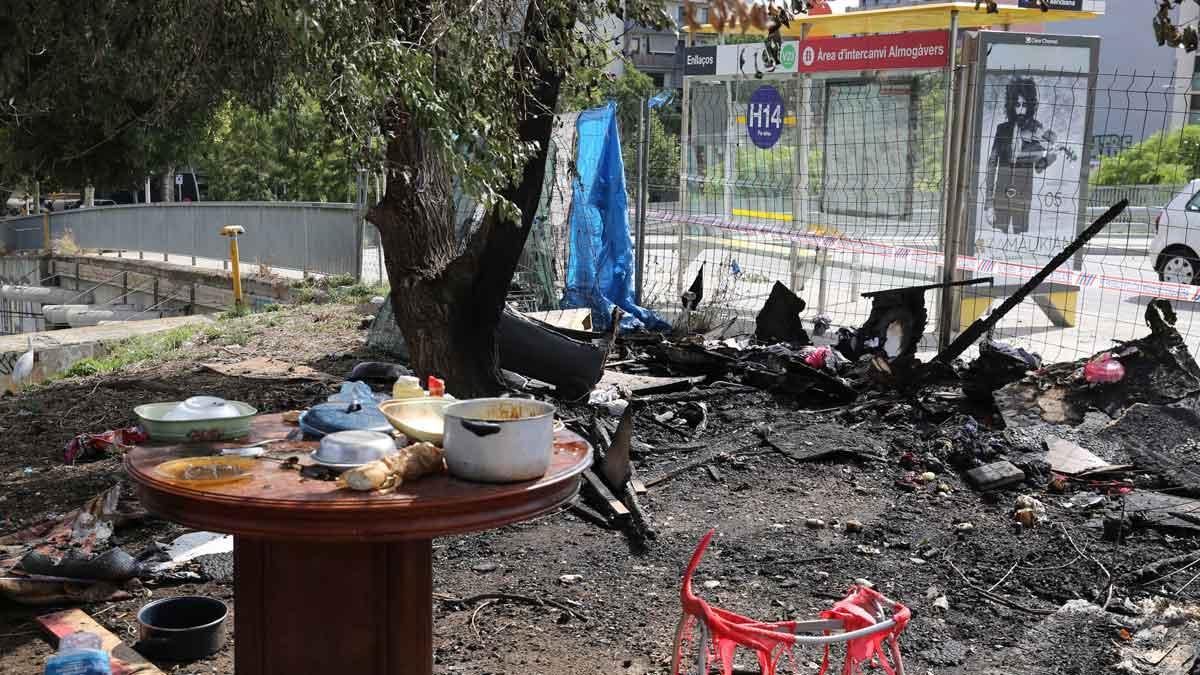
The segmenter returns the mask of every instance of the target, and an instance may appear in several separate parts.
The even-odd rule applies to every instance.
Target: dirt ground
[[[654,485],[641,500],[658,535],[643,552],[633,552],[625,534],[592,525],[565,511],[492,532],[440,539],[434,543],[435,593],[442,599],[501,592],[576,604],[579,618],[549,607],[503,602],[467,606],[435,600],[435,673],[559,675],[667,673],[679,608],[680,574],[699,538],[712,527],[718,533],[697,574],[698,591],[714,605],[767,620],[815,617],[860,578],[914,610],[901,644],[909,673],[1101,673],[1117,665],[1124,636],[1111,621],[1085,617],[1056,635],[1039,626],[1047,615],[1073,599],[1104,603],[1107,574],[1118,580],[1108,609],[1121,615],[1152,589],[1133,588],[1122,580],[1141,565],[1195,549],[1194,539],[1157,528],[1134,528],[1119,544],[1103,537],[1104,518],[1121,512],[1116,498],[1091,509],[1065,506],[1071,495],[1046,494],[1043,480],[984,495],[968,487],[957,472],[944,467],[932,483],[897,484],[908,471],[899,460],[947,431],[894,403],[825,413],[798,410],[804,402],[750,391],[710,401],[709,426],[697,440],[753,446],[756,425],[788,423],[795,445],[842,448],[855,453],[802,463],[762,445]],[[303,407],[326,397],[329,385],[229,378],[198,370],[195,362],[217,357],[230,361],[266,353],[342,377],[369,354],[356,316],[345,306],[305,306],[237,324],[237,339],[218,338],[189,346],[185,356],[101,376],[61,381],[0,401],[0,534],[73,507],[123,479],[120,458],[66,467],[60,451],[73,434],[131,425],[134,405],[205,393],[243,400],[268,413]],[[31,618],[47,610],[0,603],[0,674],[35,675],[52,652]],[[136,640],[136,610],[152,598],[206,593],[237,607],[227,569],[211,582],[166,587],[149,584],[128,601],[81,606],[129,644]],[[118,530],[110,542],[134,554],[151,541],[167,542],[187,530],[165,521],[150,519]],[[1015,523],[1011,514],[1017,494],[1037,494],[1047,505],[1050,522],[1028,530]],[[234,638],[215,657],[187,664],[157,664],[171,673],[233,673]],[[636,465],[645,480],[689,458],[681,453],[650,453]],[[637,427],[636,440],[657,447],[681,441],[681,437],[647,421]],[[815,673],[821,652],[798,650],[796,672]],[[584,415],[583,407],[566,405],[563,415]],[[750,653],[739,653],[739,668],[753,665]],[[1002,601],[987,599],[971,586],[988,590]],[[564,584],[562,575],[581,575],[578,583]],[[862,524],[859,532],[846,530],[851,519]]]

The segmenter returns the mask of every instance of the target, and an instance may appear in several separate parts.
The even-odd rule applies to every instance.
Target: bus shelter
[[[680,293],[704,262],[709,289],[733,288],[727,300],[742,314],[756,310],[776,279],[805,292],[810,306],[849,325],[866,316],[870,304],[860,293],[892,287],[948,282],[968,276],[958,256],[975,252],[967,240],[979,232],[973,200],[982,158],[980,120],[985,101],[982,50],[957,39],[965,30],[1003,30],[1100,16],[1104,3],[1092,0],[1051,0],[1052,10],[1042,11],[1035,0],[1011,0],[992,14],[974,2],[945,2],[834,14],[797,16],[781,33],[784,41],[776,60],[768,57],[760,32],[722,33],[709,24],[687,32],[682,106],[679,199],[675,214],[649,212],[677,229],[679,260],[675,268],[674,290]],[[938,330],[941,343],[987,307],[983,302],[966,303],[948,286],[940,292]],[[1059,171],[1087,165],[1075,152],[1075,164],[1059,163]],[[1075,297],[1062,297],[1061,319]]]

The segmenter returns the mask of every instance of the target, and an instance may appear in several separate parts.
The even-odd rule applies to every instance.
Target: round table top
[[[249,439],[239,442],[188,443],[179,445],[135,447],[126,453],[124,463],[143,505],[153,514],[192,527],[249,537],[293,541],[373,543],[417,539],[496,528],[547,513],[572,499],[579,492],[579,476],[592,463],[592,449],[584,439],[570,432],[557,432],[550,468],[542,478],[518,483],[498,484],[468,482],[444,473],[407,482],[388,494],[338,488],[334,482],[302,477],[296,469],[282,469],[279,461],[259,460],[248,478],[198,489],[167,478],[155,468],[172,459],[217,455],[221,448],[243,446],[258,440],[284,438],[298,427],[287,423],[277,414],[256,417]],[[289,441],[270,445],[270,454],[276,457],[299,456],[301,466],[313,463],[308,454],[320,444],[310,441]]]

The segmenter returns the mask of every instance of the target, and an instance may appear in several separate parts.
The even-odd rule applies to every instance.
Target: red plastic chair
[[[911,616],[909,609],[869,588],[853,585],[847,597],[821,613],[821,619],[807,621],[760,622],[710,605],[692,592],[692,577],[715,531],[709,531],[701,540],[692,556],[683,579],[681,598],[683,613],[676,631],[672,670],[673,675],[707,675],[714,661],[721,661],[723,675],[732,675],[734,653],[739,646],[753,650],[758,658],[762,675],[774,675],[785,653],[795,666],[792,648],[797,645],[824,645],[825,651],[819,675],[824,675],[829,665],[830,644],[847,643],[847,654],[841,675],[858,675],[864,663],[875,661],[890,675],[905,675],[898,640]],[[687,670],[683,652],[687,642],[696,642],[698,646],[695,674]],[[883,642],[888,642],[891,658],[890,662],[883,650]],[[891,616],[886,616],[885,607],[890,608]]]

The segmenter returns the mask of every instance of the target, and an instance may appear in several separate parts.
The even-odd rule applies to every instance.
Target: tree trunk
[[[445,379],[448,391],[459,397],[489,396],[501,392],[496,331],[515,269],[535,216],[540,197],[551,128],[563,74],[543,68],[529,100],[513,102],[524,113],[519,128],[522,141],[538,141],[539,149],[526,165],[520,182],[502,193],[522,211],[521,223],[504,222],[496,212],[489,213],[460,254],[456,243],[452,179],[423,130],[412,124],[402,102],[393,100],[384,124],[390,135],[386,152],[388,169],[386,194],[368,213],[368,220],[378,227],[391,287],[391,298],[395,319],[409,347],[412,368],[423,378],[432,374]],[[574,26],[574,17],[546,17],[535,0],[528,7],[524,28],[530,39],[514,58],[544,65],[548,60],[528,54],[542,44],[548,21],[557,21],[559,26]]]
[[[174,192],[175,188],[174,183],[174,178],[175,166],[169,166],[164,173],[161,182],[162,202],[174,202]]]

